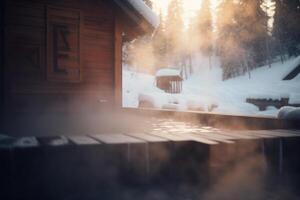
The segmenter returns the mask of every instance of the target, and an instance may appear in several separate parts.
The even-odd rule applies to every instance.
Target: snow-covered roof
[[[140,14],[155,28],[157,28],[159,25],[160,21],[158,17],[146,4],[143,0],[125,0],[129,3],[130,3],[133,8]]]
[[[181,71],[177,69],[168,68],[164,68],[159,70],[156,72],[156,77],[169,76],[181,76]]]

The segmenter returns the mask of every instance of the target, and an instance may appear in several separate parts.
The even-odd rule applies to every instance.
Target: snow
[[[34,137],[21,137],[23,138],[18,138],[14,144],[15,147],[25,148],[28,147],[35,147],[39,145],[39,144],[36,138]]]
[[[158,16],[141,0],[126,0],[146,19],[154,28],[157,28],[159,26],[160,22]]]
[[[0,149],[8,149],[12,148],[15,141],[16,140],[12,137],[8,137],[10,136],[0,134]]]
[[[260,110],[259,115],[267,117],[273,117],[278,115],[278,109],[276,107],[272,106],[268,106],[265,111],[261,111]]]
[[[278,113],[278,118],[282,119],[295,120],[300,120],[300,107],[295,107],[285,106],[281,108]]]
[[[167,68],[163,68],[165,69],[161,69],[157,71],[156,76],[156,77],[169,76],[181,76],[181,71],[177,69]]]
[[[0,134],[0,141],[5,139],[10,138],[8,136]]]
[[[49,145],[54,146],[61,146],[65,145],[69,143],[67,138],[63,136],[60,137],[52,140],[51,141]]]
[[[300,65],[300,56],[298,57],[292,61],[292,62],[289,68],[288,66],[286,69],[287,70],[283,72],[281,76],[281,79],[285,78],[290,72]],[[299,74],[298,75],[299,77]]]
[[[286,93],[279,93],[275,94],[265,93],[266,94],[262,93],[250,93],[248,96],[248,98],[255,99],[273,100],[281,100],[283,98],[289,98],[290,95]]]
[[[179,94],[169,94],[159,89],[155,85],[155,76],[153,75],[140,73],[126,70],[130,68],[123,69],[123,107],[138,107],[138,103],[139,99],[147,100],[153,104],[155,108],[161,109],[164,108],[170,108],[176,110],[185,110],[209,112],[224,114],[237,115],[277,117],[279,109],[273,107],[269,107],[264,111],[259,111],[258,107],[252,104],[245,102],[247,98],[279,100],[283,98],[290,98],[289,103],[295,104],[300,102],[300,75],[291,80],[283,81],[282,78],[300,63],[300,57],[290,59],[282,64],[281,62],[273,63],[271,68],[264,66],[251,71],[251,77],[247,74],[224,81],[222,79],[222,70],[220,67],[220,61],[218,57],[212,57],[211,61],[212,67],[210,70],[208,58],[198,55],[193,57],[192,63],[194,73],[188,79],[183,81],[183,91]],[[156,73],[156,75],[169,75],[176,72],[165,71]]]
[[[11,137],[7,137],[5,138],[1,138],[0,141],[0,149],[9,149],[13,148],[14,142],[15,144],[15,139]]]
[[[167,100],[163,97],[160,96],[165,92],[161,90],[156,87],[155,86],[155,77],[151,75],[133,72],[126,70],[123,69],[123,92],[122,90],[123,98],[123,106],[126,107],[138,107],[138,102],[139,98],[147,100],[153,95],[158,96],[157,106],[160,107],[160,104]]]
[[[290,95],[289,104],[300,104],[300,93],[293,93]]]

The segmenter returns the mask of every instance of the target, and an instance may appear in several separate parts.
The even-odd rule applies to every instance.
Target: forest
[[[221,66],[223,70],[223,81],[247,73],[251,78],[251,70],[267,64],[271,68],[273,63],[279,60],[283,63],[290,57],[300,55],[300,0],[218,0],[217,6],[213,9],[211,0],[203,0],[192,19],[190,19],[188,25],[184,25],[183,10],[183,0],[170,0],[168,5],[167,14],[163,17],[162,10],[157,10],[160,17],[160,26],[152,33],[144,37],[124,45],[124,63],[132,67],[144,72],[154,73],[157,69],[172,66],[180,67],[185,78],[193,73],[192,60],[193,55],[200,53],[210,59],[213,56],[218,56],[221,62]],[[152,8],[155,4],[155,0],[144,0]],[[212,67],[211,61],[207,64]]]
[[[169,0],[165,7],[156,5],[164,1],[147,0],[146,3],[155,10],[160,19],[160,24],[154,32],[130,42],[124,43],[123,50],[123,107],[147,107],[161,109],[188,111],[222,113],[241,115],[269,116],[276,117],[280,116],[280,110],[288,106],[295,108],[300,107],[300,12],[300,0],[204,0],[200,1],[190,0]],[[192,12],[187,19],[187,4]]]

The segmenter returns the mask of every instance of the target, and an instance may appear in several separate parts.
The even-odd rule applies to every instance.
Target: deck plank
[[[15,138],[3,135],[0,135],[0,149],[9,149],[14,147],[14,144],[16,140]]]
[[[127,136],[128,134],[128,136],[143,140],[144,140],[151,143],[154,142],[166,142],[170,141],[170,140],[160,137],[145,133],[126,133]]]
[[[210,131],[212,132],[207,132],[204,134],[209,134],[213,136],[215,136],[222,139],[229,140],[233,140],[236,138],[231,136],[225,135],[223,135],[218,132],[220,131]]]
[[[13,145],[15,147],[22,148],[35,147],[39,146],[39,143],[36,137],[20,137],[22,138],[17,138]]]
[[[277,132],[283,134],[281,135],[286,135],[286,137],[300,137],[300,131],[298,130],[289,130],[277,129],[279,130],[274,130],[274,132]]]
[[[108,144],[121,144],[138,143],[147,143],[143,140],[139,139],[122,134],[97,134],[95,135],[91,135],[91,137],[103,143]]]
[[[0,135],[0,141],[4,139],[10,138],[9,137],[9,136],[1,134]]]
[[[241,134],[244,132],[240,131],[223,131],[218,133],[224,135],[228,136],[233,137],[233,140],[239,140],[246,139],[250,140],[254,139],[258,139],[261,137],[247,135],[245,134]]]
[[[63,136],[49,136],[47,137],[39,137],[37,138],[41,145],[50,146],[61,146],[70,144],[69,139],[68,141],[67,137]]]
[[[234,143],[234,142],[224,138],[224,137],[217,135],[215,135],[211,133],[195,132],[196,133],[191,133],[196,136],[200,136],[209,140],[220,142],[227,143]]]
[[[251,131],[246,131],[249,133],[254,135],[258,135],[264,138],[276,138],[279,136],[272,134],[271,135],[268,131],[264,130],[255,130]]]
[[[274,138],[278,137],[278,136],[267,134],[266,132],[259,130],[250,130],[248,131],[243,131],[242,135],[243,134],[244,134],[256,137],[265,138]]]
[[[69,140],[75,144],[80,145],[90,145],[101,144],[101,143],[90,137],[86,136],[82,136],[76,135],[77,136],[73,135],[75,136],[67,136]]]
[[[165,132],[150,132],[149,134],[160,137],[164,138],[171,141],[176,142],[191,141],[191,139],[186,137],[182,137],[175,135],[171,133]]]
[[[217,144],[219,143],[216,141],[210,140],[206,138],[194,135],[190,133],[181,133],[183,134],[177,133],[171,133],[174,135],[178,137],[183,137],[187,139],[187,140],[191,140],[192,141],[201,143],[206,144],[212,145]]]
[[[264,136],[264,135],[259,133],[252,130],[244,130],[236,132],[240,135],[251,137],[254,139],[263,139],[271,136]]]
[[[289,133],[281,132],[283,131],[273,130],[264,130],[264,134],[266,134],[276,137],[282,137],[280,138],[285,137],[298,137],[297,135]]]

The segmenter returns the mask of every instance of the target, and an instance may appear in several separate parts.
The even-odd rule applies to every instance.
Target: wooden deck
[[[260,173],[266,174],[263,169],[268,169],[268,173],[277,174],[294,173],[299,174],[300,130],[249,130],[237,131],[221,130],[208,127],[201,128],[190,126],[184,127],[184,124],[177,124],[175,128],[171,126],[172,122],[157,124],[154,129],[150,131],[112,134],[66,135],[43,137],[30,136],[16,138],[0,135],[0,173],[1,177],[0,186],[8,192],[0,194],[4,198],[11,195],[12,191],[17,191],[14,196],[17,200],[20,196],[35,199],[39,195],[52,198],[53,190],[63,198],[67,191],[88,191],[92,188],[100,188],[113,187],[117,184],[144,184],[152,183],[157,184],[183,182],[200,183],[204,187],[215,182],[229,169],[248,160],[255,159],[255,167],[259,166]],[[249,165],[253,165],[252,160]]]
[[[196,131],[189,133],[156,132],[133,133],[115,134],[80,135],[55,136],[47,137],[36,137],[32,136],[16,138],[1,135],[0,140],[0,149],[7,149],[5,148],[13,149],[18,148],[41,147],[46,145],[50,146],[67,145],[73,144],[78,145],[91,145],[114,144],[156,143],[159,142],[189,142],[191,141],[208,145],[216,145],[220,143],[227,143],[232,144],[240,140],[248,140],[276,138],[281,139],[283,138],[300,137],[300,130],[279,130],[257,130],[225,131],[216,131],[206,132]]]

